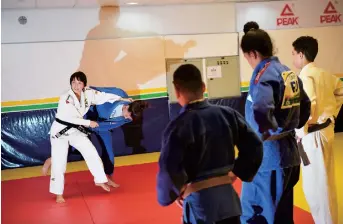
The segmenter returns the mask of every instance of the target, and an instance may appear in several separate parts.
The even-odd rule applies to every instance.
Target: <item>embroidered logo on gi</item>
[[[255,79],[254,84],[257,84],[260,78],[268,67],[269,67],[270,63],[271,62],[269,62],[265,64],[263,68],[259,71]]]
[[[69,94],[66,100],[66,103],[69,104],[70,103],[69,100],[70,96]]]
[[[284,86],[285,86],[282,103],[281,108],[282,109],[292,108],[294,106],[299,106],[300,104],[300,91],[298,78],[296,74],[292,71],[287,71],[282,73],[282,77],[284,81]]]
[[[66,104],[70,104],[74,105],[74,101],[72,96],[70,95],[69,94],[66,100]]]
[[[88,101],[85,95],[85,102],[84,100],[85,104],[86,109],[88,106]]]

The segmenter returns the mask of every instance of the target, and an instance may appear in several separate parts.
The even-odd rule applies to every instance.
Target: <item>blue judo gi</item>
[[[300,158],[294,131],[295,128],[301,128],[306,122],[310,115],[310,101],[303,88],[302,82],[295,73],[291,72],[289,68],[281,64],[276,56],[261,61],[254,70],[250,83],[249,93],[246,101],[245,114],[247,121],[260,138],[264,139],[263,146],[264,153],[262,165],[251,183],[244,182],[242,186],[241,200],[243,213],[241,217],[241,223],[247,223],[275,224],[283,223],[288,224],[293,223],[293,188],[299,179],[300,167]]]
[[[100,105],[92,106],[89,111],[85,116],[86,120],[90,118],[97,121],[100,127],[90,129],[98,136],[99,136],[103,144],[103,148],[101,158],[103,162],[104,166],[105,173],[108,175],[112,175],[114,170],[114,153],[112,141],[112,135],[111,130],[121,126],[132,121],[131,119],[127,119],[122,116],[111,118],[110,117],[115,108],[121,105],[127,105],[131,102],[123,101],[117,101],[113,103],[108,102]],[[121,89],[113,87],[89,87],[91,88],[103,92],[115,94],[120,96],[123,98],[127,98],[129,97],[125,91]]]
[[[178,117],[169,123],[165,130],[163,135],[161,152],[159,160],[159,171],[157,177],[157,195],[159,204],[163,206],[167,206],[171,204],[179,197],[182,187],[186,184],[217,176],[227,175],[229,171],[233,171],[239,178],[246,181],[250,181],[256,173],[262,161],[262,142],[250,127],[246,123],[243,116],[234,110],[228,107],[213,105],[204,100],[204,101],[192,103],[183,107]],[[184,199],[183,210],[183,223],[192,224],[198,223],[207,224],[217,223],[224,220],[228,222],[235,216],[238,221],[241,214],[241,207],[238,195],[231,184],[226,184],[205,189],[192,193]],[[238,158],[235,160],[234,146],[238,147],[239,153]]]

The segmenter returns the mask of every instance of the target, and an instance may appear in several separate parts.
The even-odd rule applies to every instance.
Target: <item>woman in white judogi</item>
[[[56,116],[56,120],[52,124],[50,132],[51,146],[51,157],[52,161],[50,185],[50,192],[57,195],[56,202],[60,203],[65,202],[63,197],[64,183],[64,174],[66,170],[67,158],[69,145],[71,145],[81,153],[90,171],[94,177],[95,185],[102,187],[106,191],[110,191],[110,189],[106,184],[108,181],[104,171],[102,162],[96,149],[87,136],[82,126],[94,128],[98,126],[97,122],[83,119],[92,104],[98,105],[108,102],[112,102],[120,100],[126,100],[131,101],[131,99],[123,99],[117,95],[100,92],[86,87],[87,83],[86,75],[82,72],[75,72],[70,78],[71,89],[60,97]],[[71,126],[70,124],[81,126],[80,130],[75,126],[67,130],[66,128]]]

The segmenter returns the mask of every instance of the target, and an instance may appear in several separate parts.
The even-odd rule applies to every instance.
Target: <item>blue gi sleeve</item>
[[[275,104],[274,100],[274,96],[273,85],[280,85],[276,81],[270,80],[260,80],[254,88],[254,92],[252,96],[253,102],[252,108],[254,113],[254,117],[258,127],[260,133],[263,133],[271,129],[276,130],[278,126],[277,122],[274,116]],[[267,72],[264,76],[268,76]]]
[[[185,172],[182,164],[183,156],[183,149],[184,151],[186,146],[180,137],[175,127],[171,126],[170,128],[167,128],[163,136],[162,142],[162,146],[159,161],[159,171],[157,175],[157,195],[159,204],[163,206],[167,206],[173,203],[178,197],[180,195],[180,191],[186,182],[188,178]]]
[[[299,82],[300,92],[301,97],[300,106],[300,112],[299,123],[297,128],[299,129],[303,127],[307,122],[310,116],[311,112],[311,102],[303,87],[303,84],[300,78],[298,78]]]
[[[255,133],[249,126],[246,122],[243,116],[236,112],[235,111],[236,123],[236,128],[235,132],[236,134],[235,139],[235,143],[238,149],[238,156],[236,159],[233,171],[233,173],[237,176],[243,181],[247,182],[251,182],[253,178],[256,174],[262,162],[263,156],[263,144],[259,137]]]

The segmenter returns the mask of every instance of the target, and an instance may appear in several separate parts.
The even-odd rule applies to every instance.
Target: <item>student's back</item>
[[[250,145],[252,149],[260,142],[258,140],[251,142],[245,142],[244,135],[239,134],[250,130],[245,125],[245,120],[238,112],[228,107],[213,105],[206,101],[197,102],[189,105],[180,112],[183,113],[168,126],[166,133],[166,138],[176,132],[179,133],[181,143],[187,145],[187,149],[184,153],[184,161],[186,172],[188,176],[188,181],[195,181],[199,175],[204,172],[209,172],[215,169],[221,169],[223,171],[215,174],[218,175],[226,173],[233,168],[235,160],[235,153],[234,148],[237,144],[239,148],[243,144]]]
[[[178,117],[169,123],[163,135],[161,153],[159,161],[160,169],[157,178],[157,191],[159,204],[166,207],[175,201],[183,201],[183,223],[220,223],[220,221],[232,223],[239,223],[239,217],[241,213],[241,208],[239,198],[232,185],[235,175],[244,181],[251,181],[260,166],[263,157],[261,140],[246,123],[243,117],[237,112],[227,107],[211,105],[203,97],[204,85],[201,79],[200,71],[194,65],[183,65],[174,73],[174,83],[179,102],[183,106]],[[235,159],[235,145],[239,151],[238,159]]]

